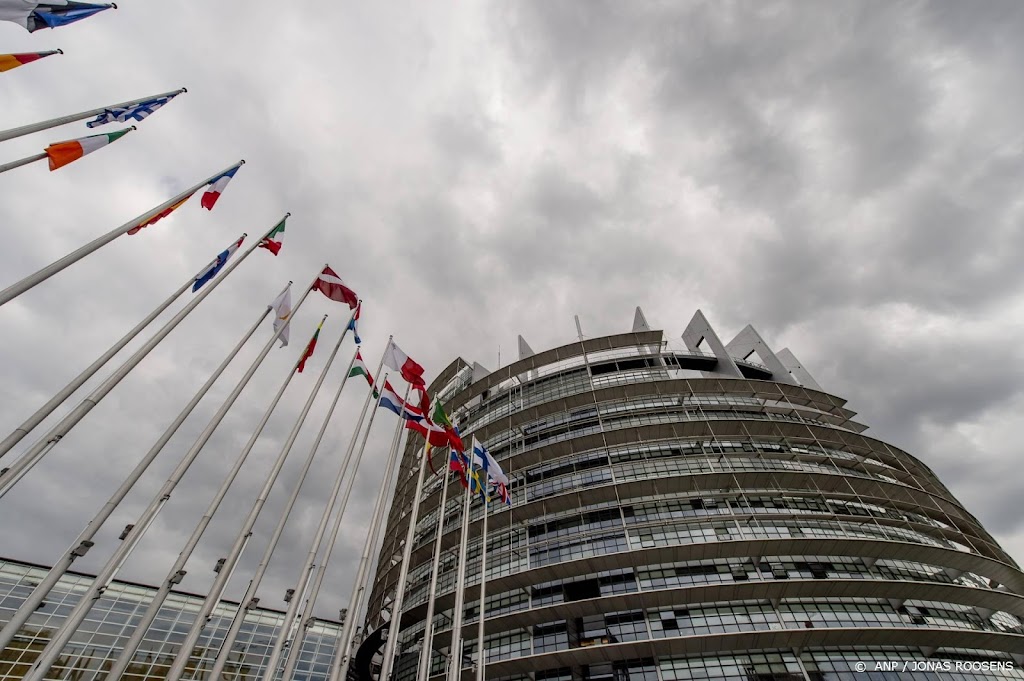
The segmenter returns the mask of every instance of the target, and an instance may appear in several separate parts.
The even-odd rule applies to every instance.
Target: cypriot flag
[[[275,317],[273,324],[273,329],[276,333],[283,324],[284,328],[279,337],[282,342],[282,348],[288,345],[290,327],[288,323],[291,311],[290,283],[268,307],[274,311]]]

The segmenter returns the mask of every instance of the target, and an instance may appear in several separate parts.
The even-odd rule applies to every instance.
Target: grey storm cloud
[[[189,90],[115,145],[52,174],[35,165],[0,175],[0,273],[11,283],[243,157],[247,163],[209,215],[193,200],[172,217],[110,245],[0,309],[4,379],[0,384],[0,430],[9,431],[243,231],[253,239],[292,211],[281,256],[257,251],[0,503],[0,555],[50,564],[58,556],[288,279],[301,291],[326,260],[363,297],[363,354],[372,370],[389,334],[434,375],[458,355],[492,369],[513,359],[517,333],[538,350],[571,341],[576,313],[589,337],[628,330],[634,305],[675,339],[699,306],[725,338],[752,322],[773,346],[791,348],[826,389],[846,398],[873,435],[906,449],[926,462],[1014,556],[1024,556],[1018,435],[1022,410],[1024,306],[1020,188],[1024,175],[1022,68],[1024,9],[1017,3],[766,2],[536,2],[451,5],[334,3],[306,11],[269,3],[129,3],[69,27],[29,35],[12,24],[0,25],[3,52],[64,48],[65,53],[2,75],[0,129],[186,85]],[[294,379],[187,567],[186,591],[203,591],[237,531],[343,325],[346,310],[316,294],[296,315],[289,349],[274,350],[206,447],[123,572],[128,579],[154,583],[165,574],[322,314],[330,315],[310,370]],[[304,557],[364,394],[362,385],[347,387],[259,596],[276,606]],[[113,516],[77,569],[96,570],[181,457],[259,350],[251,342]],[[345,605],[394,420],[385,414],[375,425],[317,613],[333,617]],[[347,340],[258,522],[227,596],[239,597],[257,562],[353,348]],[[5,162],[86,132],[81,123],[1,144]],[[103,371],[54,415],[64,414],[107,374]]]

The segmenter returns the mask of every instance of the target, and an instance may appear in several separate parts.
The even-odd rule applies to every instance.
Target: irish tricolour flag
[[[80,158],[117,140],[136,128],[132,127],[116,132],[90,136],[74,140],[53,143],[44,150],[49,160],[49,167],[52,172]]]
[[[276,256],[279,252],[283,244],[283,238],[285,230],[285,222],[284,218],[278,225],[261,240],[258,246],[269,250]]]

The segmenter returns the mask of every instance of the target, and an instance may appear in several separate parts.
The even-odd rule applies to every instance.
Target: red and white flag
[[[358,297],[351,289],[347,287],[338,275],[328,266],[322,272],[312,288],[321,292],[329,298],[338,302],[347,303],[351,309],[355,309],[358,303]]]
[[[415,386],[422,386],[426,384],[423,378],[424,368],[409,357],[392,341],[384,354],[384,364],[395,371],[399,371],[404,379],[409,383]]]

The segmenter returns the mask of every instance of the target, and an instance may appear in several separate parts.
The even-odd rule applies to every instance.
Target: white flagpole
[[[489,500],[485,484],[484,517],[483,519],[481,561],[480,596],[478,627],[478,658],[476,674],[476,681],[484,681],[485,676],[486,652],[484,644],[485,630],[485,619],[487,560],[487,539],[489,508]]]
[[[464,497],[459,553],[459,563],[455,588],[455,599],[450,650],[448,677],[449,681],[460,681],[462,666],[462,637],[461,633],[464,605],[464,594],[468,545],[469,519],[471,507],[472,491],[472,475],[475,456],[471,448],[467,476],[467,486]]]
[[[3,173],[13,169],[27,165],[48,158],[48,152],[44,151],[37,154],[4,164],[0,164],[0,173]],[[132,131],[137,130],[136,126],[132,125],[127,130]]]
[[[181,582],[186,572],[184,568],[186,564],[223,500],[294,376],[298,365],[301,360],[301,354],[300,359],[296,360],[287,376],[265,411],[259,422],[228,473],[176,560],[154,595],[141,619],[106,677],[111,681],[117,681],[126,670],[141,642],[167,597],[173,585]],[[219,569],[218,578],[232,571],[232,566]],[[191,655],[191,647],[186,652],[183,646],[180,650],[187,655]],[[27,679],[25,681],[42,681],[42,679]],[[209,594],[213,595],[213,586]]]
[[[0,164],[0,173],[3,173],[47,158],[47,154],[44,152],[40,152],[40,153],[14,161],[3,164]]]
[[[393,482],[391,501],[393,502],[393,493],[397,487],[397,480],[393,480],[398,466],[398,453],[401,449],[402,433],[405,419],[399,416],[388,457],[387,469],[382,479],[370,526],[355,578],[345,621],[338,641],[329,681],[339,681],[343,678],[347,679],[348,667],[351,661],[351,649],[355,633],[356,623],[359,619],[359,612],[363,607],[362,599],[366,591],[369,567],[374,549],[378,543],[389,507],[387,490],[389,482]],[[403,401],[407,399],[409,391],[408,386]]]
[[[344,515],[359,469],[364,458],[365,446],[377,409],[375,408],[370,418],[355,464],[348,477],[345,488],[336,504],[338,511],[328,537],[328,541],[314,579],[305,601],[305,605],[294,631],[294,635],[288,647],[290,654],[287,658],[282,675],[282,681],[291,678],[298,661],[298,652],[301,648],[307,630],[314,620],[312,615],[341,526]],[[305,581],[300,581],[295,591],[305,590],[323,534],[315,541],[303,570]],[[272,681],[276,666],[271,668],[269,661],[264,674],[263,681]],[[326,514],[332,510],[325,508],[325,514],[321,520],[324,525],[330,517]],[[377,371],[378,375],[383,367],[383,356]],[[359,433],[360,421],[354,433],[353,438]],[[282,637],[280,641],[282,647],[285,642]],[[347,455],[346,466],[351,455]]]
[[[300,646],[303,635],[303,624],[308,618],[326,567],[349,495],[352,489],[365,446],[365,436],[355,467],[350,470],[351,461],[374,390],[373,384],[368,391],[333,486],[331,495],[326,503],[309,552],[296,580],[292,594],[305,594],[314,565],[329,519],[335,508],[343,483],[347,482],[343,500],[339,506],[338,521],[319,569],[314,589],[307,598],[307,608],[300,619],[295,641],[289,645],[289,651]],[[274,681],[284,647],[289,641],[300,599],[293,597],[289,604],[282,624],[278,632],[262,677],[263,681]],[[340,389],[329,410],[313,446],[318,448],[340,396]],[[368,436],[377,409],[373,410],[366,432]],[[383,363],[383,356],[374,375],[379,376]],[[287,678],[287,667],[284,678]]]
[[[108,361],[121,350],[187,290],[194,284],[196,277],[192,277],[158,306],[145,318],[91,364],[5,438],[0,444],[0,458],[9,451],[89,379]]]
[[[435,609],[435,600],[439,575],[442,539],[446,509],[448,487],[451,482],[450,468],[446,466],[439,509],[439,516],[436,533],[430,584],[428,591],[428,601],[423,642],[415,681],[426,681],[429,675],[429,666],[431,658],[433,634],[433,621]],[[451,449],[449,449],[449,460],[451,455]]]
[[[176,95],[187,92],[186,88],[179,89],[152,96],[135,99],[94,109],[87,111],[68,115],[33,124],[26,125],[0,132],[0,142],[85,119],[93,116],[97,116],[109,109],[126,108],[142,102]]]
[[[246,614],[257,604],[259,599],[255,597],[269,562],[280,538],[289,515],[297,500],[301,485],[307,474],[313,459],[318,450],[320,442],[346,383],[357,353],[353,353],[352,359],[347,367],[334,399],[304,466],[299,479],[295,486],[254,577],[242,600],[241,605],[235,615],[209,675],[211,679],[219,679],[227,662],[228,656],[240,630]],[[291,618],[286,615],[279,634],[291,625]],[[297,596],[304,591],[306,585],[302,585],[301,590],[294,591],[292,601],[298,601]]]
[[[100,528],[152,463],[156,457],[261,324],[269,312],[268,307],[184,408],[127,478],[71,544],[60,561],[55,564],[0,632],[0,650],[4,649],[13,639],[17,632],[28,620],[77,557],[85,554],[94,543],[93,539]]]
[[[132,229],[158,215],[169,208],[186,199],[200,189],[239,164],[236,163],[200,182],[163,203],[90,242],[47,266],[0,291],[0,307],[67,267],[123,235]],[[241,164],[246,163],[242,159]]]
[[[4,495],[33,467],[145,358],[157,345],[243,262],[257,248],[258,242],[253,244],[225,267],[220,276],[213,280],[149,339],[110,376],[75,408],[26,451],[24,455],[9,468],[0,473],[0,498]]]
[[[379,681],[390,681],[400,630],[402,608],[404,603],[405,589],[419,512],[427,465],[426,459],[429,454],[429,432],[424,436],[425,440],[422,454],[419,458],[419,468],[406,537],[393,606],[389,634],[385,647],[381,670],[379,676]]]
[[[21,458],[0,474],[0,498],[4,495],[65,436],[108,394],[186,317],[255,250],[258,244],[254,243],[229,264],[217,278],[213,280],[149,339],[110,376],[74,409],[25,452]]]
[[[266,343],[259,354],[189,450],[137,520],[117,549],[90,584],[75,607],[68,615],[35,662],[31,672],[44,665],[43,674],[49,668],[90,611],[92,606],[108,586],[171,496],[171,494],[239,396],[287,325],[282,325]],[[160,588],[166,590],[164,594],[185,575],[176,573]],[[292,317],[301,306],[315,283],[315,278],[292,310]],[[139,627],[144,634],[146,627]]]
[[[234,543],[201,606],[200,611],[185,637],[166,677],[166,681],[179,681],[195,646],[204,628],[209,621],[253,531],[256,522],[291,450],[347,334],[348,326],[347,321],[342,333],[325,363],[321,372],[294,424],[250,511],[236,537]],[[229,631],[233,630],[236,636],[259,586],[287,520],[315,455],[315,449],[306,458],[297,481],[274,530],[261,560],[237,611]],[[228,646],[230,640],[226,638],[223,645]]]

